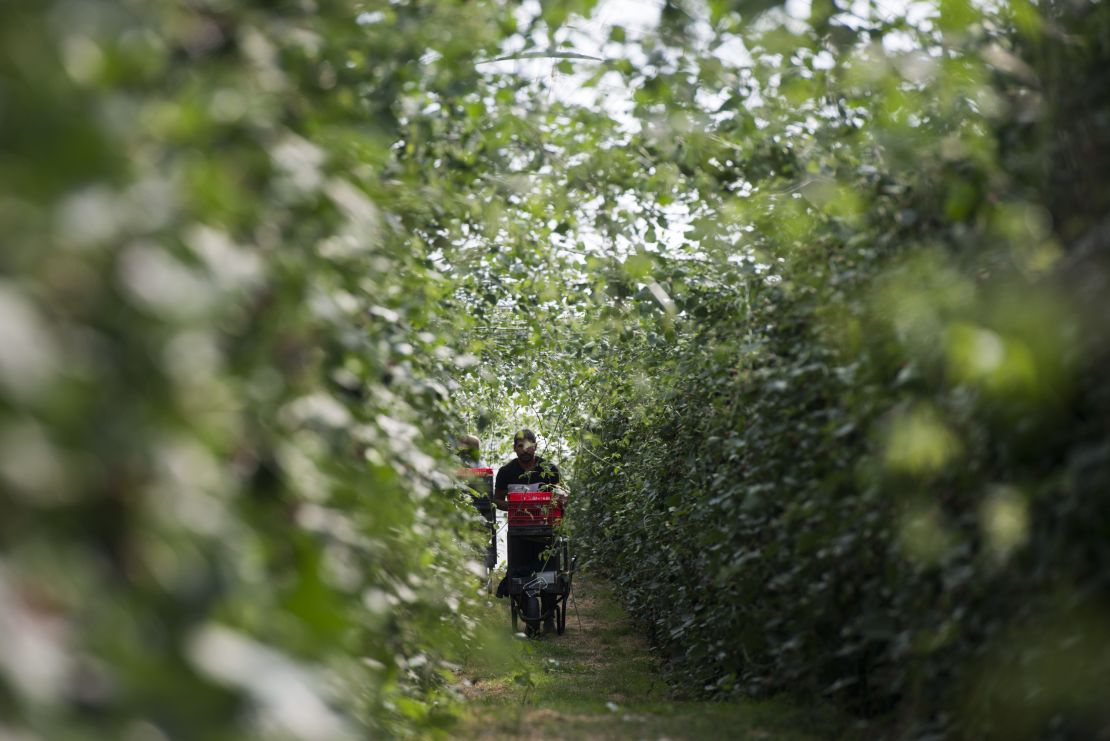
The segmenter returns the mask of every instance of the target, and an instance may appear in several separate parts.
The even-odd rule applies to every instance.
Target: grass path
[[[723,703],[677,700],[657,670],[646,641],[637,633],[605,583],[576,575],[574,595],[578,613],[571,607],[565,635],[501,642],[501,652],[485,650],[461,670],[469,712],[451,735],[458,738],[545,739],[750,739],[787,740],[850,738],[843,720],[824,708],[802,707],[783,700],[749,700]],[[508,605],[502,599],[492,607],[489,629],[509,633]]]

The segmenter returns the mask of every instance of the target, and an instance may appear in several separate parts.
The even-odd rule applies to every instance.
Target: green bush
[[[685,176],[718,217],[718,233],[744,227],[709,266],[669,260],[654,275],[677,305],[672,340],[659,344],[638,332],[600,373],[594,417],[587,421],[574,477],[581,500],[575,516],[594,563],[617,580],[629,605],[662,649],[677,688],[719,696],[777,693],[829,698],[864,715],[892,717],[890,734],[912,736],[937,732],[969,737],[1084,737],[1107,722],[1097,697],[1110,675],[1106,652],[1107,474],[1104,303],[1092,286],[1106,280],[1105,227],[1097,208],[1110,191],[1096,143],[1108,140],[1104,103],[1107,13],[1101,5],[1035,9],[1017,2],[988,17],[962,3],[941,3],[936,33],[920,34],[923,51],[899,52],[864,44],[843,48],[828,71],[804,71],[813,52],[832,48],[836,39],[815,22],[778,57],[751,41],[762,129],[734,117],[710,129],[711,148],[740,152],[734,171],[697,164]],[[747,198],[733,200],[721,194],[721,181],[746,183]],[[797,74],[811,92],[797,98],[786,80]]]
[[[405,99],[428,87],[475,87],[474,56],[486,54],[510,19],[505,8],[348,2],[58,2],[6,2],[0,10],[0,323],[0,474],[4,515],[0,528],[0,696],[4,733],[32,732],[43,738],[117,738],[156,734],[186,738],[313,738],[431,733],[449,723],[451,668],[474,630],[471,605],[478,580],[470,571],[464,512],[452,498],[445,441],[458,429],[454,338],[466,320],[451,307],[449,280],[434,269],[413,229],[429,222],[419,198],[432,192],[430,169],[406,168],[392,147],[402,138]]]
[[[464,428],[500,440],[521,422],[538,427],[576,484],[575,529],[590,560],[611,573],[665,655],[677,685],[695,693],[822,695],[866,715],[891,713],[894,734],[1089,736],[1106,722],[1097,691],[1106,684],[1106,297],[1107,8],[1097,3],[916,4],[902,15],[814,1],[808,20],[785,15],[779,3],[667,2],[650,34],[609,30],[611,58],[597,62],[566,55],[569,18],[591,12],[594,2],[542,3],[538,15],[498,2],[17,0],[0,6],[0,502],[0,598],[2,730],[54,738],[138,735],[307,737],[436,734],[450,726],[454,660],[473,646],[471,556],[443,442]],[[632,92],[628,112],[571,103],[538,81],[479,65],[522,43],[526,54],[547,55],[585,91],[618,82]]]

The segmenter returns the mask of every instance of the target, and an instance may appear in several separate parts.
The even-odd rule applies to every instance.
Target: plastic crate
[[[553,499],[552,492],[535,491],[531,492],[508,492],[508,524],[509,528],[542,526],[549,527],[557,525],[561,520],[563,512],[561,507]]]

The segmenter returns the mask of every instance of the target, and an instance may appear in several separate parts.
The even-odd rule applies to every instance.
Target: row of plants
[[[747,88],[763,100],[685,140],[682,185],[697,192],[717,225],[704,262],[655,256],[648,277],[673,303],[656,302],[633,330],[607,339],[577,435],[575,523],[595,566],[610,575],[657,645],[678,690],[724,697],[781,693],[836,702],[902,737],[1089,738],[1108,722],[1100,697],[1107,680],[1108,473],[1105,282],[1105,117],[1107,8],[1094,4],[1001,4],[987,12],[964,3],[942,2],[926,22],[898,28],[917,37],[909,51],[889,43],[888,31],[872,26],[870,43],[843,44],[847,14],[815,2],[809,24],[789,38],[745,35],[754,59]],[[651,86],[674,98],[690,79],[684,70]],[[824,51],[835,53],[828,66],[811,64]]]
[[[922,16],[817,3],[800,19],[773,3],[667,2],[647,33],[610,27],[603,61],[571,61],[573,19],[591,14],[593,1],[539,3],[289,0],[284,2],[51,0],[0,6],[0,481],[0,625],[1,730],[58,738],[410,735],[439,733],[450,724],[454,659],[477,644],[465,509],[450,496],[448,441],[459,431],[505,434],[523,421],[549,437],[577,482],[576,523],[595,563],[615,574],[684,686],[712,693],[822,692],[865,713],[904,707],[919,729],[1089,728],[1103,671],[1105,417],[1102,238],[1106,10],[1094,5],[940,3]],[[550,57],[594,102],[570,102],[545,82],[485,65],[507,52]],[[604,101],[613,89],[630,94],[630,108],[617,114]]]
[[[472,207],[439,178],[443,141],[426,144],[413,133],[419,122],[455,115],[423,111],[425,96],[482,97],[487,86],[473,62],[494,55],[516,26],[515,9],[499,3],[289,2],[38,0],[0,6],[0,232],[0,508],[0,736],[41,738],[333,738],[438,734],[451,723],[456,661],[474,644],[479,575],[465,499],[455,499],[449,441],[466,428],[455,390],[474,363],[460,339],[473,322],[455,295],[469,274],[464,264],[448,275],[436,261],[438,228]]]

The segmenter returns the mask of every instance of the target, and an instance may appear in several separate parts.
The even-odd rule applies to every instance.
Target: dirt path
[[[451,736],[460,738],[541,739],[824,739],[846,737],[844,723],[825,710],[799,706],[779,700],[718,703],[674,700],[672,691],[660,675],[645,640],[636,632],[605,583],[578,575],[575,584],[575,597],[564,636],[545,636],[532,640],[517,638],[490,655],[489,650],[461,670],[469,706],[469,714]],[[493,618],[500,614],[501,630],[508,634],[508,607],[502,601],[495,604]]]

